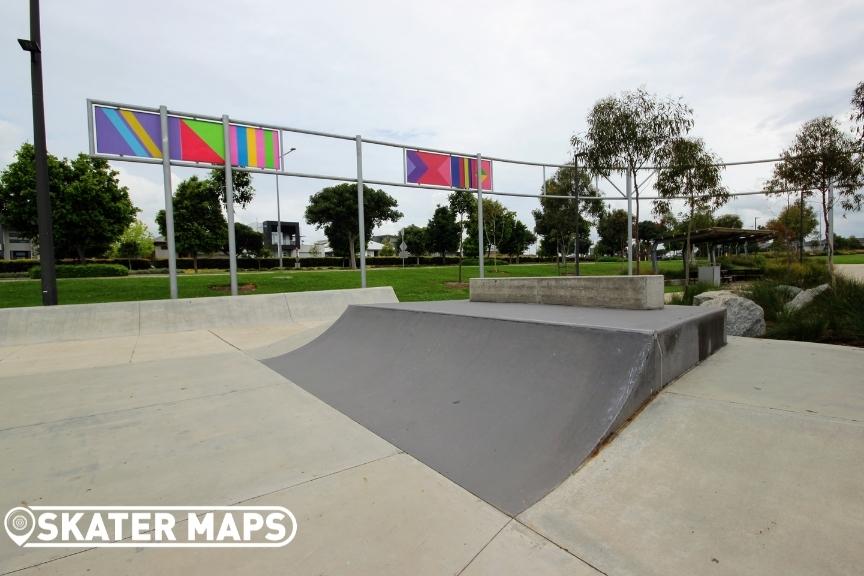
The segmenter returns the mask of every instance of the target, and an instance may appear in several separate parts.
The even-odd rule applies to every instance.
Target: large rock
[[[758,337],[764,335],[766,328],[763,309],[753,301],[724,290],[727,294],[716,295],[698,305],[703,307],[726,308],[726,314],[725,333],[730,336],[739,336]]]
[[[697,306],[701,305],[705,302],[721,297],[736,296],[733,292],[726,290],[716,290],[714,291],[709,291],[703,292],[694,296],[693,301],[693,305]]]
[[[776,290],[790,298],[794,298],[804,290],[796,286],[788,285],[781,285],[776,286]]]
[[[787,311],[794,312],[801,309],[812,302],[816,296],[830,289],[830,284],[823,284],[813,288],[802,291],[794,297],[791,301],[787,303],[785,307]]]

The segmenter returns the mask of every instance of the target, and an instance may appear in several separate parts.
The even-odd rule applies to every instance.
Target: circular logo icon
[[[35,518],[32,512],[26,507],[16,507],[8,511],[4,519],[4,525],[8,535],[18,546],[22,546],[27,540],[35,528]]]

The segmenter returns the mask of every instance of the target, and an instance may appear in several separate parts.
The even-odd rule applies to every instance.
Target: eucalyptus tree
[[[574,135],[571,142],[592,173],[608,177],[614,171],[627,170],[633,177],[633,194],[636,204],[635,225],[639,220],[639,208],[640,185],[636,177],[637,171],[656,162],[661,151],[670,141],[689,132],[693,124],[692,109],[680,100],[669,97],[662,98],[647,92],[643,87],[633,91],[627,91],[618,96],[609,96],[597,102],[587,116],[587,131],[584,136]],[[635,245],[639,245],[638,226],[634,231]],[[639,259],[637,254],[636,269],[639,274]]]
[[[829,272],[833,278],[833,228],[830,216],[836,202],[845,212],[860,211],[864,202],[864,192],[860,191],[864,183],[864,161],[861,156],[858,144],[853,137],[841,130],[837,121],[826,115],[806,122],[796,135],[794,143],[781,154],[781,161],[775,165],[773,177],[765,184],[765,195],[778,195],[787,194],[790,188],[800,191],[802,203],[808,197],[817,196],[820,200],[824,229]]]
[[[711,214],[730,200],[730,193],[722,184],[722,168],[719,158],[706,148],[702,140],[694,138],[676,138],[665,145],[657,154],[658,174],[654,185],[659,197],[653,204],[653,212],[661,217],[673,213],[672,202],[677,200],[683,203],[684,211],[682,215],[688,220],[684,254],[684,272],[685,284],[689,283],[689,275],[691,256],[691,239],[693,216],[697,213]]]

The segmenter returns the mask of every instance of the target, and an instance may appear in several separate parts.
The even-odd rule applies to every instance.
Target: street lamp
[[[33,116],[36,188],[41,276],[42,300],[43,305],[54,305],[58,304],[54,255],[53,227],[50,197],[44,107],[41,50],[41,37],[39,0],[30,0],[30,38],[17,40],[22,49],[30,53],[31,69],[32,112]]]
[[[277,214],[277,252],[279,264],[279,269],[283,268],[282,238],[281,215],[279,181],[279,175],[276,173]],[[287,151],[279,156],[281,161],[289,154],[295,151],[296,147],[292,147]]]

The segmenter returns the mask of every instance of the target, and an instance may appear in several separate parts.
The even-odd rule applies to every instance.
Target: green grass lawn
[[[400,301],[463,299],[468,297],[467,279],[478,276],[478,266],[463,267],[463,284],[458,283],[458,266],[440,266],[436,267],[370,268],[367,274],[368,286],[392,286]],[[150,276],[142,275],[114,278],[72,279],[58,279],[59,300],[61,304],[70,304],[161,299],[168,298],[168,276]],[[238,276],[239,285],[255,285],[248,293],[259,294],[300,291],[357,288],[361,285],[359,271],[339,270],[286,270],[262,272],[241,272]],[[180,297],[187,298],[226,295],[228,291],[228,273],[189,274],[180,274],[178,281]],[[41,304],[39,280],[0,280],[0,307],[36,306]],[[487,277],[555,276],[559,269],[553,264],[500,265],[496,270],[494,264],[486,264]],[[626,273],[626,264],[619,262],[590,262],[581,264],[580,271],[582,275],[617,275]],[[682,268],[681,260],[659,261],[660,272],[680,272]],[[837,264],[864,264],[864,254],[836,256]],[[650,263],[642,262],[642,273],[650,271]],[[669,286],[665,291],[678,291],[681,287]],[[566,272],[573,273],[573,264],[569,263]]]
[[[479,276],[479,268],[474,266],[463,267],[463,284],[458,284],[458,266],[441,266],[437,267],[371,268],[367,271],[367,286],[392,286],[400,301],[468,299],[467,278]],[[114,278],[58,279],[59,303],[66,304],[163,299],[168,297],[169,287],[167,276],[150,276],[143,275]],[[338,270],[286,270],[262,272],[240,272],[237,279],[241,286],[249,284],[255,287],[247,293],[261,294],[285,292],[355,288],[360,288],[360,271]],[[189,274],[178,276],[179,297],[186,298],[226,295],[228,291],[229,274]],[[40,285],[39,280],[0,280],[0,307],[35,306],[41,304]],[[555,276],[559,269],[553,264],[500,265],[496,270],[494,265],[486,264],[486,277]],[[618,262],[582,263],[579,271],[584,275],[616,275],[626,273],[626,265]],[[665,261],[660,263],[661,272],[681,269],[681,261]],[[643,263],[643,273],[650,269],[650,263]],[[568,274],[573,272],[572,262],[567,268]]]

